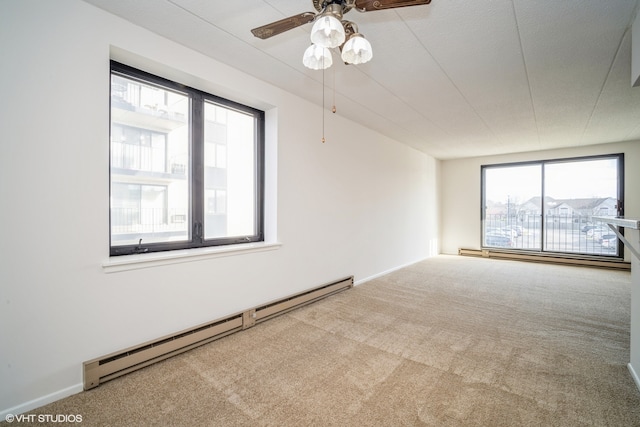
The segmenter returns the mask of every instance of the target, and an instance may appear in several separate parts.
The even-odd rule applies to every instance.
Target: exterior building
[[[113,245],[138,243],[142,239],[147,243],[159,240],[184,238],[188,234],[187,213],[189,196],[187,180],[188,168],[188,148],[186,129],[188,118],[188,103],[183,95],[140,83],[124,77],[113,75],[111,85],[111,240]]]
[[[127,245],[139,243],[141,238],[145,243],[188,239],[190,199],[188,177],[192,172],[189,167],[188,110],[188,99],[182,94],[135,81],[122,76],[114,75],[112,80],[111,175],[111,233],[112,245]],[[226,110],[212,104],[207,106],[205,125],[204,171],[205,193],[205,216],[208,236],[225,235],[227,227],[226,213],[227,181],[227,139]]]

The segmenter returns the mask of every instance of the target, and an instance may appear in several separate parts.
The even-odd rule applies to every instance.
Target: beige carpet
[[[36,414],[82,414],[84,426],[564,426],[640,426],[640,395],[627,369],[629,354],[630,274],[624,272],[450,256],[440,256],[414,265],[150,367],[32,412]]]

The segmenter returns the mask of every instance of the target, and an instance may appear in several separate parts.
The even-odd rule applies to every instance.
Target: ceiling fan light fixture
[[[329,10],[317,18],[317,19],[312,28],[310,37],[312,42],[313,43],[326,48],[334,48],[343,44],[346,36],[345,31],[341,22],[335,15],[334,13]]]
[[[305,51],[303,55],[303,64],[308,68],[315,70],[320,70],[328,68],[332,65],[332,57],[331,53],[328,48],[320,46],[316,44],[311,44]]]
[[[344,45],[342,51],[341,57],[344,62],[356,65],[365,63],[371,60],[373,55],[372,47],[369,41],[365,39],[363,35],[359,33],[353,33]]]

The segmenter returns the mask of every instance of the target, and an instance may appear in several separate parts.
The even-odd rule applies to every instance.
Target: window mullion
[[[546,236],[547,228],[546,224],[547,216],[545,198],[546,198],[545,185],[545,180],[546,164],[543,160],[540,163],[541,172],[540,189],[541,200],[540,203],[540,235],[539,250],[544,253],[547,238]]]
[[[191,193],[191,216],[192,220],[191,227],[192,233],[191,240],[193,246],[202,246],[204,238],[203,219],[204,205],[204,100],[202,94],[194,93],[191,98],[191,114],[190,137],[190,145],[192,166]]]

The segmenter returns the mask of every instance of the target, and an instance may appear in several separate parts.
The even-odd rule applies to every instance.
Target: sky
[[[612,197],[617,198],[617,159],[601,159],[580,161],[545,163],[544,167],[545,185],[545,195],[558,199]],[[485,185],[487,200],[506,203],[508,198],[511,203],[522,203],[534,196],[540,196],[542,168],[541,164],[531,164],[489,168],[485,168]]]

